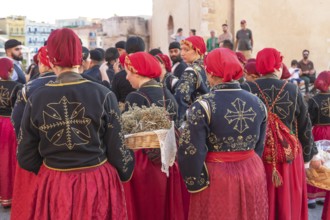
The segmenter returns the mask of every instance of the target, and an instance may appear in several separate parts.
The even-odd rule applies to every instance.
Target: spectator
[[[241,29],[236,33],[236,38],[234,50],[236,51],[238,48],[238,51],[242,52],[246,58],[247,59],[251,58],[253,45],[254,42],[253,41],[252,31],[250,29],[246,28],[246,20],[241,20],[240,25],[241,25]]]

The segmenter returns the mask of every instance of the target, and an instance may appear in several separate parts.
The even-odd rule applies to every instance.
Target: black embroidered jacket
[[[320,93],[315,96],[309,100],[308,104],[310,117],[313,125],[330,125],[330,92],[326,93]]]
[[[17,94],[20,89],[22,88],[22,84],[16,81],[6,80],[0,80],[0,116],[9,117],[11,117],[10,116],[12,112],[12,108],[13,108],[17,98]]]
[[[209,91],[206,81],[206,74],[201,60],[198,60],[193,63],[187,67],[181,76],[177,84],[176,89],[174,95],[179,107],[178,112],[178,117],[179,125],[181,125],[185,119],[186,111],[192,103],[196,100],[198,96],[205,94]]]
[[[117,170],[121,180],[126,181],[131,177],[134,164],[134,157],[133,152],[125,147],[118,104],[113,93],[103,86],[93,82],[83,79],[79,74],[73,73],[62,73],[57,79],[56,83],[49,83],[33,92],[29,98],[26,105],[23,116],[18,141],[18,149],[17,156],[20,166],[25,169],[37,173],[42,163],[47,166],[53,169],[66,170],[97,166],[107,161],[114,166]]]
[[[298,133],[298,138],[302,146],[303,150],[304,161],[306,162],[310,161],[315,154],[317,154],[317,149],[315,146],[311,130],[312,126],[309,116],[308,109],[303,97],[299,90],[299,88],[293,84],[288,83],[285,87],[274,107],[272,111],[279,116],[281,120],[294,134]],[[266,96],[269,104],[272,104],[277,95],[285,82],[276,78],[269,78],[263,77],[256,80],[256,82]],[[265,103],[258,89],[255,84],[250,82],[245,82],[247,83],[242,84],[242,88],[247,90],[256,95]],[[299,128],[297,132],[296,127]]]
[[[35,90],[41,87],[50,82],[55,82],[56,78],[56,75],[52,72],[48,72],[38,78],[35,79],[30,81],[26,84],[24,86],[18,93],[17,101],[16,101],[11,117],[12,124],[14,125],[15,130],[17,137],[19,132],[22,118],[25,106],[28,99]]]
[[[154,80],[150,80],[150,81],[141,86],[141,88],[140,88],[136,91],[131,92],[126,98],[125,105],[125,111],[129,110],[129,106],[133,106],[135,104],[140,107],[144,106],[149,107],[153,104],[157,106],[165,107],[167,111],[170,115],[171,119],[175,121],[177,113],[177,108],[178,110],[177,104],[172,94],[165,88],[159,83]]]
[[[241,89],[239,83],[227,83],[225,84],[220,84],[212,88],[211,92],[202,96],[189,108],[187,124],[185,125],[179,141],[180,145],[178,153],[179,164],[181,172],[187,187],[190,192],[198,192],[204,189],[210,184],[205,159],[208,152],[220,152],[241,151],[254,150],[261,157],[264,147],[264,142],[266,130],[266,121],[267,113],[264,105],[260,99]]]

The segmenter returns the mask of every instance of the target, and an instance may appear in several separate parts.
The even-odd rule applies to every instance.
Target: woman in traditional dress
[[[0,204],[4,207],[10,207],[12,198],[13,189],[16,164],[16,155],[17,143],[15,134],[13,126],[10,119],[10,116],[15,103],[17,97],[17,93],[22,86],[20,83],[11,80],[11,75],[14,69],[13,63],[10,59],[6,58],[1,58],[0,61],[0,153]]]
[[[124,185],[129,216],[129,220],[167,220],[174,219],[179,220],[185,218],[184,213],[184,204],[183,193],[182,182],[178,167],[176,163],[169,169],[169,177],[161,171],[160,154],[160,149],[143,149],[135,151],[136,164],[134,173],[132,179]],[[149,107],[153,104],[165,108],[169,114],[171,120],[175,119],[177,112],[177,104],[172,94],[154,79],[159,77],[161,73],[161,68],[157,60],[151,55],[145,52],[137,52],[126,56],[125,61],[125,69],[127,73],[127,79],[136,91],[130,93],[126,98],[126,112],[130,106],[136,105],[140,107],[144,106]]]
[[[79,37],[70,29],[64,28],[53,31],[48,38],[47,47],[50,64],[57,77],[55,83],[49,83],[35,91],[28,99],[23,116],[19,134],[17,158],[19,164],[22,168],[37,174],[32,196],[34,200],[30,206],[30,213],[27,219],[127,219],[127,214],[124,193],[120,180],[128,181],[132,175],[134,163],[134,157],[133,152],[124,146],[120,120],[120,114],[115,95],[106,88],[96,83],[83,79],[78,70],[82,60],[82,49]]]
[[[31,94],[39,88],[52,81],[54,82],[56,80],[56,76],[50,66],[49,59],[46,46],[44,46],[39,49],[37,54],[36,54],[39,71],[38,77],[29,81],[18,93],[18,97],[13,110],[11,119],[13,123],[17,137],[19,132],[22,118],[27,101]],[[30,205],[33,201],[32,195],[33,189],[31,186],[35,185],[36,175],[33,173],[21,168],[20,166],[16,166],[15,178],[13,195],[13,199],[11,213],[11,219],[14,220],[26,219],[29,214],[30,210]]]
[[[181,56],[184,61],[188,66],[183,73],[180,78],[177,84],[174,95],[176,100],[178,104],[178,124],[179,126],[185,121],[186,111],[189,107],[197,98],[199,96],[207,93],[209,90],[207,83],[203,60],[206,49],[205,43],[203,38],[199,36],[192,36],[181,41]]]
[[[167,88],[173,95],[175,91],[175,89],[179,79],[171,73],[171,68],[172,68],[170,59],[167,55],[158,53],[160,54],[155,55],[155,57],[159,62],[161,66],[162,71],[160,77],[159,76],[160,81],[164,87],[165,88]]]
[[[268,216],[267,185],[265,172],[261,158],[264,143],[267,113],[264,105],[259,98],[241,89],[237,80],[243,76],[243,68],[234,52],[226,48],[219,48],[210,52],[206,58],[205,65],[208,80],[212,90],[193,103],[189,110],[187,123],[181,135],[180,144],[178,155],[180,168],[183,177],[191,196],[189,212],[189,219],[229,219],[252,220],[266,220]]]
[[[317,149],[314,144],[311,129],[311,122],[308,116],[308,109],[298,87],[286,81],[280,80],[282,75],[282,56],[276,49],[270,48],[266,48],[257,53],[256,64],[257,70],[262,76],[253,83],[249,83],[249,86],[241,86],[257,96],[264,102],[271,113],[274,120],[281,124],[281,131],[286,131],[286,136],[283,138],[290,138],[295,143],[285,145],[286,143],[280,138],[275,140],[267,139],[265,145],[275,146],[275,149],[265,148],[263,156],[267,179],[269,206],[269,220],[289,220],[293,219],[308,220],[306,182],[304,162],[309,162],[316,153],[317,155]],[[291,157],[289,161],[279,162],[278,157]],[[287,147],[293,147],[285,151],[284,148],[272,143],[279,143]],[[277,132],[273,129],[266,129],[270,132]],[[284,156],[280,153],[284,152]]]
[[[313,125],[313,129],[312,131],[315,141],[326,140],[330,140],[330,71],[324,71],[319,74],[313,86],[321,92],[310,99],[308,104],[310,117]],[[330,193],[328,190],[326,193],[326,197],[323,209],[322,220],[330,220]],[[320,193],[324,190],[315,190],[315,187],[310,187],[310,189],[308,184],[309,191],[316,192]]]

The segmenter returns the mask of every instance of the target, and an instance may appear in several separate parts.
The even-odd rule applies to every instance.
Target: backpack
[[[290,130],[281,120],[278,115],[272,112],[274,107],[285,87],[288,82],[286,81],[280,90],[272,104],[273,105],[269,105],[268,101],[265,95],[257,83],[254,82],[258,89],[266,105],[268,115],[267,122],[266,135],[263,155],[262,158],[264,162],[269,163],[273,165],[272,178],[273,184],[277,187],[282,185],[282,179],[279,173],[276,168],[276,165],[280,163],[290,163],[295,159],[298,154],[300,149],[299,145],[298,134],[294,135]],[[296,124],[296,133],[298,132],[297,127],[297,121]]]

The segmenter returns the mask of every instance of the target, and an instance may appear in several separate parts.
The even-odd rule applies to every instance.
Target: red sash
[[[249,151],[245,151],[227,152],[208,152],[206,158],[206,162],[233,162],[242,161],[247,159],[250,158],[255,155],[255,154],[254,150],[247,150]]]

